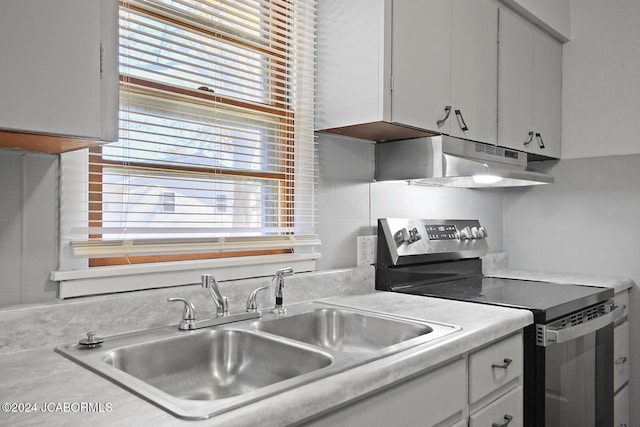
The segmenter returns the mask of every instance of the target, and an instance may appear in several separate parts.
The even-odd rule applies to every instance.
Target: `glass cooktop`
[[[503,306],[531,310],[534,314],[534,322],[539,323],[544,323],[606,300],[613,297],[614,291],[610,289],[578,285],[569,285],[534,281],[499,278],[475,277],[437,283],[421,283],[406,284],[392,289],[397,292]]]

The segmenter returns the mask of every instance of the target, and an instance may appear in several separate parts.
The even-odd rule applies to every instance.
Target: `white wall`
[[[563,46],[563,113],[562,158],[572,158],[620,155],[640,152],[640,22],[640,1],[636,0],[573,0],[571,4],[572,40]]]
[[[49,280],[49,272],[57,268],[58,258],[58,199],[58,159],[55,155],[0,149],[0,306],[55,299],[57,292],[57,284]]]

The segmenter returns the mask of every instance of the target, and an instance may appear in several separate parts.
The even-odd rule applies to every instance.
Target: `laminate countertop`
[[[461,330],[439,339],[270,397],[204,420],[182,420],[100,376],[55,353],[51,347],[41,347],[4,354],[0,359],[0,371],[2,375],[0,425],[25,426],[56,426],[79,425],[104,426],[130,425],[177,426],[280,426],[294,424],[417,374],[513,333],[532,323],[532,314],[525,310],[374,291],[366,294],[324,298],[322,301],[460,326]],[[21,404],[37,405],[35,411],[25,412]]]

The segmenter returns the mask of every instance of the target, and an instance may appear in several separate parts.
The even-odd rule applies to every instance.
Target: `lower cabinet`
[[[488,395],[503,387],[509,387],[510,384],[518,381],[522,375],[523,369],[523,343],[521,334],[516,334],[473,353],[469,357],[469,403],[473,404]]]
[[[471,415],[470,418],[469,427],[507,426],[512,427],[523,427],[523,392],[522,387],[518,386],[495,401],[489,404]]]
[[[323,426],[366,427],[382,425],[409,427],[416,426],[448,427],[501,426],[518,427],[523,425],[523,396],[522,385],[523,363],[523,348],[522,333],[517,333],[471,352],[463,354],[456,360],[348,404],[307,422],[305,426]]]
[[[411,379],[350,404],[319,418],[315,419],[304,425],[308,426],[355,427],[368,427],[381,425],[409,427],[467,425],[464,421],[460,424],[466,405],[466,368],[464,359],[459,359],[442,367]]]
[[[622,389],[617,392],[614,398],[614,427],[631,427],[629,413],[629,388],[626,384]]]
[[[614,427],[630,427],[629,385],[630,371],[630,334],[628,317],[629,299],[629,291],[625,290],[615,294],[615,303],[624,309],[623,314],[617,321],[614,330],[613,380],[614,384]]]
[[[625,322],[615,327],[614,332],[614,368],[613,372],[614,384],[614,392],[616,392],[629,381],[629,322],[625,320]]]

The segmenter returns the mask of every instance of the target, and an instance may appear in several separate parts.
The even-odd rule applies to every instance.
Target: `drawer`
[[[614,391],[616,391],[629,381],[629,330],[629,322],[625,322],[615,327],[614,332],[614,365],[613,369],[614,387]]]
[[[523,427],[523,396],[522,387],[517,387],[505,395],[471,415],[469,425],[469,427],[481,427],[498,426],[519,427]]]
[[[629,307],[629,292],[630,291],[627,290],[616,293],[614,297],[615,303],[615,304],[623,308],[623,312],[620,318],[621,319],[628,315]]]
[[[469,358],[469,402],[473,404],[490,393],[504,385],[521,376],[523,369],[523,349],[522,334],[518,333],[470,355]]]

